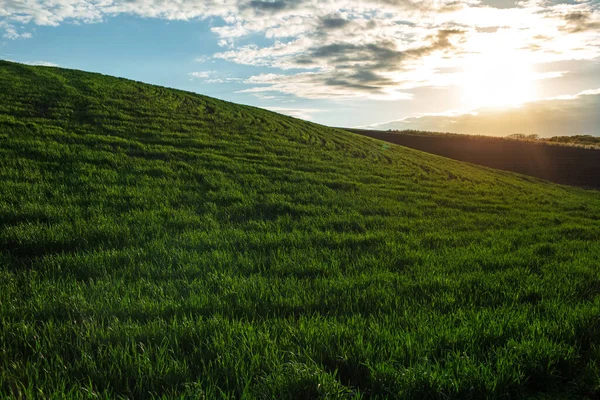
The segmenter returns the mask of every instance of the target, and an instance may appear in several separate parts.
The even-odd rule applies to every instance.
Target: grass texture
[[[600,193],[550,184],[541,180],[466,164],[258,109],[220,101],[195,94],[85,72],[0,62],[0,398],[244,398],[248,399],[313,398],[579,398],[598,396],[600,385]]]

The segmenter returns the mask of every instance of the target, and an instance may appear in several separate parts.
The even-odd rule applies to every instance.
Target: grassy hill
[[[233,104],[190,93],[90,73],[0,62],[0,398],[115,398],[439,398],[592,397],[600,394],[600,193],[556,185],[520,175],[478,167],[250,107]]]

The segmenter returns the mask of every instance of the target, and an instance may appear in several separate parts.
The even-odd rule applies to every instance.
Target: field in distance
[[[582,398],[600,395],[600,193],[550,183],[507,172],[483,168],[265,111],[185,92],[85,72],[0,62],[0,398],[372,398]]]
[[[479,165],[525,174],[557,183],[596,189],[600,189],[600,138],[590,136],[558,137],[543,139],[529,140],[523,135],[511,135],[512,137],[498,137],[410,131],[384,131],[357,129],[346,129],[352,132],[434,154]]]

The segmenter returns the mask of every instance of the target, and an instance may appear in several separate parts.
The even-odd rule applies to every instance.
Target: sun
[[[462,106],[469,109],[485,107],[501,107],[516,106],[534,99],[535,92],[534,81],[535,81],[531,66],[525,54],[517,50],[508,49],[501,46],[494,46],[493,42],[490,47],[482,52],[473,55],[465,60],[464,74],[462,88]]]

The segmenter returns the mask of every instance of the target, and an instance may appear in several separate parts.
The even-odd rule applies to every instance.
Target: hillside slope
[[[188,93],[90,73],[0,62],[0,397],[215,398],[366,398],[598,396],[600,385],[600,194],[470,165],[268,112]]]
[[[557,183],[596,189],[600,189],[600,149],[589,149],[572,146],[557,145],[558,141],[532,141],[516,140],[494,137],[447,134],[400,132],[391,132],[355,129],[347,129],[352,132],[434,154],[479,165],[525,174]],[[564,136],[565,142],[569,138]],[[594,138],[590,137],[591,143]]]

